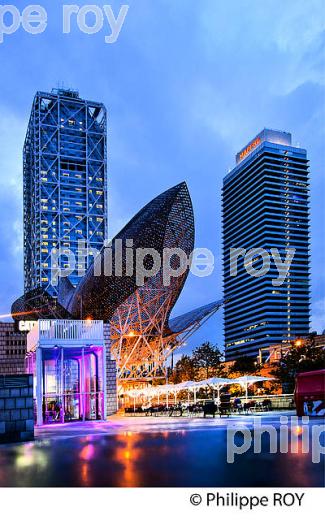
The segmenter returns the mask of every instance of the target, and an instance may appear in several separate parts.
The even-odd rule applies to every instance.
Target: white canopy
[[[242,376],[233,380],[234,385],[235,384],[239,384],[244,387],[245,391],[246,401],[248,400],[248,386],[257,382],[259,382],[273,380],[273,378],[260,376],[253,376],[245,375],[247,376]]]
[[[274,378],[259,376],[253,376],[245,375],[247,376],[242,376],[232,380],[233,383],[246,384],[253,384],[257,382],[264,381],[272,380]]]
[[[221,388],[226,385],[239,384],[245,388],[246,392],[246,400],[248,397],[248,386],[257,382],[271,380],[274,378],[259,376],[244,376],[232,379],[230,378],[222,378],[214,377],[199,381],[187,381],[176,384],[170,384],[153,386],[140,389],[132,389],[127,391],[126,394],[135,399],[141,395],[149,398],[155,396],[166,395],[168,400],[168,394],[170,393],[174,394],[175,398],[177,393],[183,390],[196,392],[196,390],[200,388],[211,387],[218,390],[218,396],[219,396]]]
[[[202,381],[199,383],[203,386],[217,386],[224,385],[233,384],[234,380],[229,378],[222,378],[214,377]]]

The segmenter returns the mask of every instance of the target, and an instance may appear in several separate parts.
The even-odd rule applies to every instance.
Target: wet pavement
[[[15,445],[0,445],[0,486],[55,487],[103,486],[112,487],[142,487],[169,486],[173,487],[204,486],[324,486],[324,459],[319,463],[312,463],[312,451],[318,448],[315,442],[317,430],[309,453],[302,453],[302,430],[300,425],[289,428],[289,453],[279,453],[279,442],[276,453],[270,453],[269,434],[262,434],[261,453],[254,453],[252,447],[240,455],[234,455],[234,463],[227,463],[227,427],[231,426],[235,430],[244,429],[249,438],[254,419],[249,415],[222,419],[182,418],[133,418],[113,417],[107,422],[65,424],[48,426],[37,430],[35,442]],[[266,414],[262,419],[262,426],[271,426],[279,441],[280,417]],[[310,422],[309,438],[312,442],[313,426],[321,428],[322,421],[317,419]],[[242,434],[236,433],[235,443],[241,445],[245,439]],[[228,456],[234,437],[234,433],[230,433],[228,447]],[[324,432],[321,436],[321,444],[325,445]]]

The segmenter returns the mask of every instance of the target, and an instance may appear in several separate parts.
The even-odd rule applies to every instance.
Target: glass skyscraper
[[[225,310],[224,317],[226,361],[233,360],[243,355],[256,357],[262,348],[309,333],[309,187],[307,151],[291,145],[291,134],[277,131],[265,129],[236,155],[236,167],[224,178],[223,189],[223,242]],[[256,277],[248,273],[244,261],[245,254],[241,254],[236,261],[237,273],[234,277],[234,262],[230,262],[230,248],[244,248],[247,254],[252,248],[264,248],[269,258],[270,267],[264,275]],[[286,278],[279,287],[271,282],[280,277],[273,255],[275,247],[279,252],[282,262],[285,258],[288,249],[296,249]],[[258,251],[252,257],[251,266],[256,274],[265,264]]]
[[[107,118],[105,106],[101,103],[83,100],[77,91],[62,89],[54,89],[51,93],[37,92],[34,100],[26,137],[24,149],[24,282],[25,292],[40,287],[44,288],[55,297],[57,293],[57,286],[52,284],[54,271],[56,267],[52,261],[51,252],[56,250],[61,252],[58,263],[61,268],[69,269],[71,260],[70,252],[77,255],[82,240],[86,247],[101,249],[107,235]],[[73,286],[79,281],[76,270],[68,277]],[[85,263],[85,269],[93,259],[90,255]],[[76,263],[76,269],[81,267]]]

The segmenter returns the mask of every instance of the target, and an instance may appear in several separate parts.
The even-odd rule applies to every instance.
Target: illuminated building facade
[[[325,334],[311,333],[309,336],[296,338],[289,341],[285,341],[280,344],[270,345],[264,352],[262,348],[260,352],[259,359],[260,363],[264,362],[272,366],[274,363],[278,363],[284,358],[294,349],[304,348],[306,347],[314,349],[318,348],[324,350],[325,348]]]
[[[0,322],[0,375],[10,375],[25,374],[26,338],[27,332],[19,330],[16,323]]]
[[[235,168],[224,178],[223,191],[223,236],[225,313],[224,317],[226,361],[233,360],[243,355],[257,356],[260,349],[297,337],[306,336],[309,332],[309,190],[308,163],[306,150],[291,145],[291,134],[265,129],[237,154]],[[237,261],[237,276],[230,275],[230,248],[243,248],[247,251],[253,248],[264,248],[270,256],[270,268],[263,276],[253,277],[246,271],[242,255]],[[296,249],[285,281],[279,286],[275,286],[271,283],[280,275],[272,258],[271,248],[277,248],[283,262],[286,256],[287,249]],[[252,265],[256,271],[262,268],[263,261],[261,255],[255,254],[252,260]]]
[[[59,249],[63,253],[58,260],[58,267],[69,269],[71,260],[69,251],[76,255],[82,240],[86,247],[101,249],[107,234],[106,110],[103,104],[81,99],[77,91],[61,89],[55,89],[50,93],[38,92],[34,99],[24,147],[24,282],[25,292],[42,287],[53,296],[57,296],[57,286],[54,282],[57,265],[51,263],[51,250]],[[68,278],[75,287],[79,280],[75,270]],[[86,270],[93,258],[87,257],[85,263]]]

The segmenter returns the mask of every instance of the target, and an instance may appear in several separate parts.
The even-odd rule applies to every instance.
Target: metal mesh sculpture
[[[83,316],[90,316],[96,319],[110,320],[118,307],[138,289],[135,269],[130,275],[126,275],[127,265],[126,248],[128,241],[132,241],[132,248],[133,264],[136,264],[136,250],[153,248],[162,260],[165,248],[181,248],[189,256],[194,248],[194,219],[191,201],[186,183],[181,183],[165,192],[154,199],[135,215],[129,223],[120,231],[111,244],[111,264],[109,268],[111,274],[107,277],[107,262],[104,250],[99,256],[83,278],[74,293],[68,305],[68,311],[75,316],[81,312]],[[167,292],[172,295],[170,311],[176,301],[188,275],[188,268],[183,275],[172,281]],[[155,288],[160,278],[150,279],[144,284],[152,283]],[[95,270],[102,273],[98,276],[94,276]],[[150,267],[150,258],[146,267]],[[121,246],[120,255],[117,250]]]
[[[117,362],[120,379],[149,379],[166,376],[166,360],[176,345],[175,338],[170,338],[166,341],[165,332],[171,310],[176,302],[186,279],[189,267],[181,276],[172,278],[168,286],[164,286],[163,267],[155,276],[147,280],[144,286],[137,288],[122,305],[117,308],[110,322],[112,343],[111,351]],[[155,218],[159,219],[160,224],[163,220],[164,225],[160,227],[159,240],[161,252],[167,248],[171,249],[180,248],[189,258],[194,246],[194,221],[191,201],[185,182],[173,189],[171,200],[162,204],[163,218],[157,212]],[[176,262],[173,268],[177,269]]]
[[[194,221],[192,205],[186,183],[182,182],[158,196],[138,212],[107,247],[111,251],[109,273],[107,276],[107,258],[104,247],[75,289],[66,278],[59,285],[57,298],[53,298],[41,289],[26,294],[14,303],[12,310],[13,315],[34,311],[34,317],[85,319],[89,318],[103,321],[110,324],[111,336],[111,352],[117,363],[119,381],[128,381],[149,380],[166,377],[166,360],[173,350],[182,344],[183,338],[195,330],[206,319],[220,307],[220,302],[216,302],[180,319],[177,324],[174,320],[169,321],[170,314],[179,296],[188,275],[190,260],[179,275],[170,277],[170,283],[166,284],[164,276],[164,254],[166,250],[182,251],[189,260],[194,247]],[[161,261],[161,267],[155,274],[146,278],[143,285],[138,283],[135,269],[129,273],[127,259],[136,264],[136,251],[143,248],[155,250]],[[175,274],[179,266],[180,258],[176,254],[169,257],[169,264]],[[150,269],[150,258],[145,258],[144,262],[145,268]],[[132,240],[132,249],[125,251]]]

